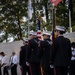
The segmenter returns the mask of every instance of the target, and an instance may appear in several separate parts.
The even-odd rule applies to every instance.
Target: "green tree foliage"
[[[64,0],[64,2],[59,4],[56,8],[57,9],[56,12],[56,23],[57,25],[61,25],[66,27],[68,30],[69,24],[69,6],[67,5],[69,5],[68,1],[70,0]],[[75,12],[74,8],[75,10],[75,3],[74,5],[75,1],[75,0],[72,0],[72,6],[70,6],[72,10],[71,13],[72,11],[72,24],[73,28],[72,26],[74,32],[75,28],[74,30],[75,26],[74,28],[75,25],[75,20],[74,22],[75,18],[75,15],[74,17]]]
[[[67,6],[62,4],[61,2],[58,7],[57,5],[56,12],[56,25],[61,25],[66,27],[67,29],[69,25],[69,20],[68,15],[69,17],[68,11],[68,7]]]
[[[0,36],[0,42],[4,41],[5,39],[7,43],[8,42],[8,38],[11,37],[15,38],[14,39],[14,40],[18,40],[23,39],[21,38],[26,36],[24,35],[28,32],[27,28],[28,29],[28,12],[27,14],[28,8],[28,1],[30,0],[0,0],[0,33],[2,33]],[[42,29],[47,28],[47,30],[52,30],[52,9],[51,5],[50,0],[40,0],[40,3],[39,1],[38,3],[39,0],[35,1],[37,0],[31,0],[32,2],[32,6],[33,12],[32,17],[33,18],[29,19],[30,25],[30,30],[35,30],[36,32],[37,24],[38,15],[39,17],[38,11],[40,11],[41,21],[41,30],[44,30]],[[56,8],[55,6],[56,10],[56,25],[61,25],[65,26],[68,30],[69,24],[69,17],[68,4],[68,0],[64,0],[63,2],[59,3],[59,4]],[[75,24],[75,18],[74,13],[75,15],[75,9],[74,11],[75,7],[75,0],[72,0],[73,2],[72,1],[73,5],[72,20],[73,31],[75,31],[75,26],[74,28]],[[24,16],[27,20],[26,22],[23,22],[23,18]],[[44,17],[46,18],[46,21],[41,18]]]
[[[8,40],[7,39],[11,36],[15,37],[14,38],[14,40],[18,40],[22,39],[23,31],[23,27],[21,27],[25,24],[22,22],[23,17],[26,16],[27,18],[27,1],[24,1],[22,0],[23,1],[19,0],[20,1],[14,0],[12,1],[8,0],[4,1],[6,0],[2,0],[0,3],[0,31],[2,32],[3,30],[4,33],[2,37],[1,35],[1,41],[5,39],[7,42]]]

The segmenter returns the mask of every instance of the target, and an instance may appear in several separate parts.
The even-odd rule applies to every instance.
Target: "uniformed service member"
[[[41,73],[44,75],[52,75],[52,71],[50,67],[50,53],[52,49],[52,41],[50,39],[50,34],[51,36],[50,32],[46,31],[48,32],[43,32],[42,37],[43,35],[43,41],[40,42],[40,59],[41,57],[40,61],[41,69]]]
[[[19,55],[19,62],[21,69],[22,75],[26,75],[27,72],[28,74],[29,75],[30,75],[30,72],[29,65],[25,65],[27,64],[26,61],[26,53],[28,49],[28,39],[24,39],[23,42],[23,46],[21,46],[21,49]]]
[[[55,68],[53,69],[56,71],[53,71],[57,74],[55,75],[67,75],[68,73],[68,66],[70,66],[71,52],[71,45],[70,40],[64,37],[63,35],[65,32],[65,28],[61,26],[56,26],[56,34],[58,37],[54,39],[54,51],[53,49],[54,53],[53,51],[52,56],[51,62],[52,60]]]
[[[28,43],[28,49],[29,47],[27,54],[27,61],[29,62],[30,66],[31,75],[40,75],[40,66],[39,53],[39,44],[38,46],[39,42],[39,38],[38,40],[36,32],[30,32],[30,39]]]

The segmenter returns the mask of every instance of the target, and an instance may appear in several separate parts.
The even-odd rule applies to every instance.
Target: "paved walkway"
[[[21,75],[21,73],[20,66],[18,64],[17,71],[17,75]],[[11,75],[11,71],[9,69],[9,75]],[[1,74],[3,75],[3,73]],[[3,71],[3,68],[2,69]]]

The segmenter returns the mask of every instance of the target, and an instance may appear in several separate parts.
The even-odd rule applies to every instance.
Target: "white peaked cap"
[[[42,35],[49,35],[50,37],[51,33],[52,32],[47,31],[45,32],[43,32]]]
[[[24,42],[28,42],[28,38],[26,38],[22,40],[26,41]]]
[[[37,33],[33,31],[29,31],[31,32],[28,34],[33,35],[37,35]]]
[[[63,31],[64,33],[66,29],[64,28],[66,27],[60,26],[56,26],[56,30]]]

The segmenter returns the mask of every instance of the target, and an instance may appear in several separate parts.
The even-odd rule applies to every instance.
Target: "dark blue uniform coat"
[[[52,43],[50,39],[46,39],[46,40],[40,42],[40,59],[41,57],[40,63],[43,69],[44,68],[45,69],[49,67],[50,65],[50,58],[51,52],[50,52],[52,49]]]
[[[70,65],[71,55],[71,44],[69,39],[62,37],[64,36],[61,36],[57,37],[54,41],[54,52],[52,52],[52,59],[54,66],[69,66]]]
[[[39,39],[35,38],[30,40],[29,41],[27,54],[27,60],[30,62],[39,62],[40,61],[39,58]]]

